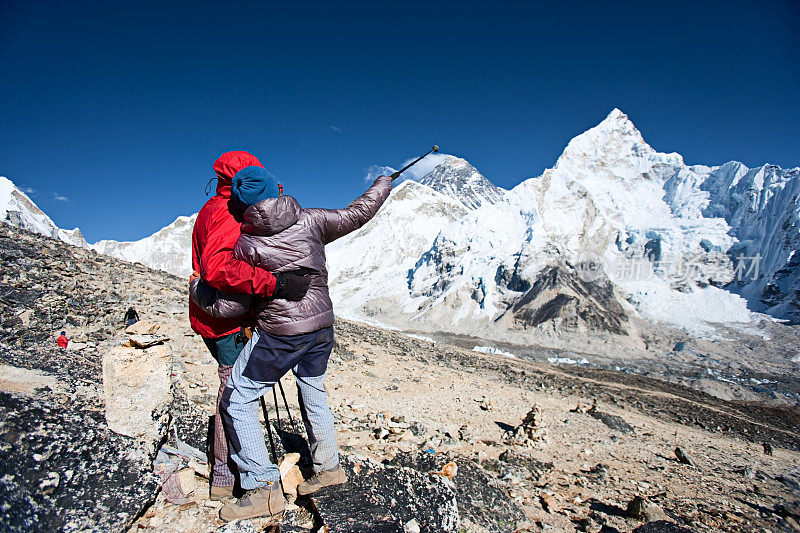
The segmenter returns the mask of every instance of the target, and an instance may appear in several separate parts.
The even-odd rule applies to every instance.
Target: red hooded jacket
[[[194,271],[198,272],[208,284],[226,292],[271,296],[277,283],[272,273],[233,258],[232,251],[241,233],[241,225],[229,210],[228,202],[231,196],[231,180],[238,171],[248,166],[263,166],[253,155],[243,151],[226,152],[214,163],[213,168],[218,178],[216,195],[207,201],[198,214],[193,230],[192,241],[192,262]],[[190,300],[189,307],[190,324],[193,330],[205,338],[221,337],[238,331],[241,324],[241,318],[215,318],[203,311]]]
[[[68,345],[69,341],[65,335],[61,335],[57,338],[56,342],[58,346],[62,349],[66,349]]]

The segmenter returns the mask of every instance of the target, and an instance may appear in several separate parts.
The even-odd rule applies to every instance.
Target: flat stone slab
[[[172,390],[171,375],[172,359],[170,351],[164,346],[156,346],[146,350],[121,347],[114,348],[103,357],[102,364],[103,387],[105,400],[106,418],[109,428],[113,431],[126,436],[141,438],[154,443],[158,442],[164,433],[169,422],[169,410],[172,400]]]

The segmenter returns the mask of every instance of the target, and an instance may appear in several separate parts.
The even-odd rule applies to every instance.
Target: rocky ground
[[[481,353],[441,342],[435,343],[354,322],[340,321],[327,386],[350,483],[297,503],[283,518],[283,531],[306,531],[324,526],[335,531],[796,531],[800,517],[800,412],[793,406],[727,400],[651,377],[583,366],[563,366]],[[209,531],[274,531],[267,519],[223,525],[217,517],[220,504],[207,500],[207,467],[202,453],[217,387],[216,368],[201,341],[187,328],[185,283],[181,279],[0,225],[0,411],[0,529],[10,531],[96,530]],[[133,337],[122,330],[122,314],[133,304],[150,330],[136,334],[162,340],[156,347],[122,347]],[[170,360],[168,395],[155,386],[145,399],[131,392],[165,356]],[[282,406],[278,456],[301,448]],[[127,397],[131,406],[146,405],[151,417],[120,418]],[[293,382],[283,379],[293,419],[299,420]],[[54,337],[64,328],[73,341],[70,351],[57,350]],[[270,419],[275,421],[275,406],[269,397]]]
[[[555,330],[550,326],[525,330],[510,330],[508,337],[495,337],[491,340],[469,335],[414,330],[417,335],[466,348],[489,347],[535,362],[553,362],[564,365],[579,364],[653,377],[679,384],[728,400],[757,401],[774,405],[800,406],[800,326],[787,326],[769,316],[754,314],[754,322],[747,324],[706,324],[706,328],[714,331],[699,337],[663,323],[653,323],[632,317],[627,318],[636,333],[629,336],[612,334],[602,331],[592,333]],[[482,335],[491,332],[478,328]]]

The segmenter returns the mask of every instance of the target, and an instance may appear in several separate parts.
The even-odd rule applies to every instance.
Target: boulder
[[[125,333],[129,335],[146,335],[157,334],[161,332],[162,326],[155,322],[141,320],[129,326],[125,329]]]
[[[170,417],[169,410],[172,402],[171,381],[172,356],[169,349],[164,346],[157,346],[143,350],[139,350],[120,346],[114,348],[103,357],[102,368],[106,420],[109,428],[116,433],[145,440],[153,446],[160,441],[167,429]]]
[[[404,526],[413,520],[423,526],[426,533],[458,531],[460,520],[452,483],[444,478],[401,466],[374,463],[370,461],[342,455],[341,463],[348,477],[348,484],[328,487],[312,496],[312,500],[317,518],[329,531],[369,532],[382,531],[403,531]]]
[[[468,459],[459,456],[449,457],[418,452],[400,453],[388,464],[414,469],[430,478],[440,478],[436,474],[449,464],[457,465],[456,473],[450,481],[446,482],[453,490],[460,517],[490,532],[513,531],[525,520],[525,515],[510,499],[506,491],[496,486],[494,480],[480,467]],[[419,524],[426,525],[418,516]]]
[[[645,498],[636,495],[629,503],[626,510],[628,516],[647,522],[660,521],[668,521],[669,519],[661,508],[661,507]]]

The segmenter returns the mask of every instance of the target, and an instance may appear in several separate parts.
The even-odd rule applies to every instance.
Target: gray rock
[[[4,531],[118,531],[128,528],[143,508],[155,499],[159,481],[150,471],[150,457],[141,452],[140,444],[133,439],[121,436],[107,430],[102,414],[85,408],[80,401],[71,403],[70,409],[64,409],[50,393],[43,393],[36,399],[0,393],[0,441],[7,445],[0,447],[0,527]],[[44,459],[41,463],[36,461],[35,454]]]
[[[526,468],[533,472],[539,472],[543,473],[551,471],[554,467],[553,462],[543,462],[536,459],[527,454],[512,449],[508,449],[501,453],[499,457],[500,461],[507,463],[525,467]]]
[[[412,468],[429,476],[438,477],[429,473],[439,471],[448,462],[455,461],[458,470],[452,482],[460,516],[489,531],[507,531],[516,529],[516,523],[524,521],[524,514],[509,498],[505,491],[495,486],[493,480],[485,471],[470,460],[458,456],[448,457],[437,456],[427,453],[412,452],[398,454],[389,464]]]
[[[643,525],[633,530],[636,533],[694,533],[694,530],[681,526],[673,522],[665,520],[658,520]]]
[[[680,463],[685,464],[691,466],[695,466],[695,464],[691,457],[680,447],[675,447],[675,453],[676,457]]]
[[[636,496],[628,504],[626,512],[630,517],[648,522],[666,520],[668,518],[664,512],[659,506],[643,497]]]
[[[349,481],[346,485],[327,487],[313,495],[312,501],[319,521],[332,531],[365,532],[402,532],[405,525],[415,518],[425,532],[443,532],[458,531],[459,512],[454,491],[442,477],[422,473],[414,469],[401,466],[377,464],[342,455],[341,462]]]
[[[257,531],[253,525],[249,520],[235,520],[224,525],[220,527],[215,530],[216,533],[257,533]]]
[[[598,419],[610,428],[621,433],[631,433],[633,429],[622,417],[602,412],[596,409],[595,405],[586,413],[594,418]]]

